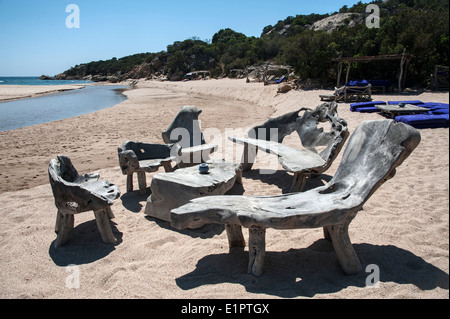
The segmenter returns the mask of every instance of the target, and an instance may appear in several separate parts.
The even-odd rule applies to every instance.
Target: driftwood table
[[[274,196],[213,196],[195,199],[189,203],[171,211],[171,225],[178,229],[191,228],[201,224],[212,223],[225,224],[230,247],[245,247],[241,226],[249,228],[249,257],[248,272],[258,276],[262,273],[265,250],[265,234],[267,228],[282,229],[311,228],[323,227],[325,238],[331,239],[339,262],[345,274],[357,274],[362,268],[358,257],[352,246],[348,233],[349,224],[374,192],[387,180],[394,176],[396,169],[410,154],[420,142],[420,133],[411,126],[391,120],[366,121],[358,127],[350,138],[336,173],[327,185],[299,193]]]
[[[397,115],[416,114],[426,113],[429,112],[429,109],[411,104],[401,104],[397,105],[377,105],[377,107],[380,111],[382,115],[384,115],[389,118],[395,118]]]
[[[191,199],[211,195],[221,195],[231,189],[236,182],[242,184],[242,174],[240,164],[229,162],[209,162],[209,172],[203,175],[199,171],[199,165],[179,169],[173,172],[155,174],[152,179],[151,186],[152,194],[148,197],[144,213],[147,215],[170,222],[170,210],[188,203]],[[200,227],[203,225],[198,225],[195,227]]]

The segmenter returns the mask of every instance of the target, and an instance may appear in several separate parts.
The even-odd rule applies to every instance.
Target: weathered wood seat
[[[319,105],[315,110],[304,108],[267,121],[263,125],[257,126],[250,130],[247,138],[228,137],[231,141],[244,145],[244,151],[241,162],[244,171],[250,170],[256,158],[258,149],[277,156],[279,162],[285,170],[294,174],[291,192],[297,192],[303,189],[308,175],[323,173],[329,168],[341,150],[349,135],[346,121],[337,116],[337,104],[333,102]],[[298,148],[287,146],[282,144],[283,139],[296,130],[300,139]],[[319,128],[319,123],[328,121],[331,125],[330,131],[326,132],[323,128]],[[321,152],[316,151],[319,146],[326,146]],[[300,111],[305,111],[303,115],[299,115]],[[300,149],[300,142],[304,147]]]
[[[192,228],[198,224],[209,223],[225,224],[230,247],[244,247],[245,243],[242,233],[241,226],[249,228],[249,258],[248,271],[256,275],[262,274],[265,249],[265,233],[267,228],[282,229],[310,228],[323,227],[326,238],[332,241],[339,262],[345,274],[357,274],[361,269],[361,264],[352,246],[348,233],[349,224],[374,192],[387,180],[395,175],[396,169],[410,154],[420,142],[420,132],[408,125],[391,120],[365,121],[353,133],[344,152],[342,160],[334,176],[327,185],[303,192],[276,196],[215,196],[195,199],[184,205],[171,211],[171,225],[177,229]]]
[[[177,156],[180,156],[181,146],[177,144],[154,144],[139,142],[125,141],[118,149],[119,164],[123,174],[127,176],[127,192],[133,191],[133,174],[137,173],[139,188],[143,195],[146,191],[146,173],[156,172],[162,165],[166,172],[172,172],[173,170],[171,163],[172,161],[176,160]]]
[[[163,141],[168,144],[177,143],[182,147],[181,155],[178,159],[178,166],[181,167],[191,166],[206,162],[209,158],[209,155],[215,151],[219,146],[211,144],[206,144],[203,134],[201,131],[198,116],[203,111],[194,106],[182,106],[173,121],[169,126],[162,134]]]
[[[70,239],[70,235],[74,226],[74,214],[93,210],[95,217],[103,242],[112,244],[116,242],[109,223],[109,219],[115,218],[110,207],[115,199],[121,195],[118,187],[105,180],[99,180],[99,174],[91,174],[79,175],[68,156],[58,155],[57,159],[51,159],[49,164],[48,171],[50,184],[54,195],[55,205],[58,209],[55,230],[57,234],[57,238],[54,244],[57,247],[64,244]]]

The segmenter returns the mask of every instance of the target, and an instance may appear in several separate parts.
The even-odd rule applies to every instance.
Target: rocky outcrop
[[[39,78],[39,80],[53,80],[54,78],[48,75],[41,75]]]
[[[292,88],[292,86],[290,84],[286,83],[281,83],[278,85],[277,92],[278,93],[285,93],[291,90]]]
[[[355,13],[338,13],[318,21],[313,24],[310,29],[315,31],[322,30],[327,31],[325,32],[331,33],[338,29],[339,27],[344,26],[352,27],[359,23],[362,23],[363,19],[362,15]]]

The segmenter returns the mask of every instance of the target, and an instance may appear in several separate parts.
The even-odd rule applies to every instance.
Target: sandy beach
[[[73,84],[75,85],[31,85],[27,86],[21,85],[0,85],[0,102],[11,101],[24,98],[36,97],[38,96],[60,92],[67,91],[84,88],[87,84],[79,85]]]
[[[265,86],[261,83],[247,83],[243,80],[221,80],[174,82],[140,81],[135,88],[124,92],[129,99],[117,105],[92,113],[68,119],[0,132],[0,216],[2,220],[0,231],[0,298],[204,298],[249,299],[272,298],[321,298],[325,299],[356,298],[392,299],[397,298],[449,298],[449,128],[421,129],[421,144],[398,169],[395,177],[384,184],[369,200],[350,225],[350,237],[364,269],[369,265],[378,265],[380,272],[380,281],[377,287],[366,287],[367,271],[353,276],[346,276],[339,266],[331,243],[323,239],[322,229],[290,230],[267,229],[265,271],[260,278],[247,274],[248,251],[229,253],[226,233],[223,228],[210,226],[197,230],[178,231],[165,222],[143,215],[148,195],[141,195],[138,190],[126,193],[126,179],[118,165],[117,147],[127,140],[162,144],[161,132],[167,128],[182,105],[194,105],[203,110],[199,117],[208,142],[218,143],[221,147],[214,157],[239,160],[242,150],[227,140],[227,132],[246,132],[249,128],[270,118],[305,107],[314,108],[321,103],[318,95],[331,93],[327,90],[293,91],[277,95],[277,86]],[[72,239],[64,246],[54,250],[56,209],[48,179],[47,167],[50,160],[59,154],[69,156],[80,174],[96,172],[102,177],[119,186],[121,194],[112,207],[114,214],[113,231],[118,241],[114,246],[102,243],[92,212],[76,215]],[[265,155],[243,176],[243,195],[274,195],[289,191],[292,176],[280,168],[274,175],[260,175],[257,170],[264,167]],[[393,95],[374,94],[374,100],[414,100],[449,103],[449,96],[448,92]],[[384,119],[379,114],[350,112],[348,103],[339,103],[338,114],[347,121],[351,133],[364,120]],[[32,96],[48,92],[27,87],[9,89],[0,87],[0,101]],[[324,175],[306,185],[307,189],[323,184],[332,177],[340,162],[342,152]],[[66,284],[74,269],[68,265],[76,265],[80,280],[78,289]],[[286,138],[286,145],[296,146],[299,138],[293,135]],[[242,229],[247,240],[249,231]]]

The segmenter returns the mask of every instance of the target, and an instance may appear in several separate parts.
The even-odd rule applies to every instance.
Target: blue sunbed
[[[407,104],[418,105],[425,104],[421,101],[417,100],[408,100],[404,101],[388,101],[388,105],[397,105],[401,103]]]
[[[373,107],[369,107],[357,108],[355,110],[356,112],[365,113],[373,113],[380,112],[380,109],[378,107],[374,106]]]
[[[441,114],[437,115],[431,114],[415,114],[413,115],[403,115],[395,117],[396,122],[402,122],[410,125],[416,128],[442,128],[449,127],[449,114]]]
[[[375,112],[379,109],[375,107],[377,106],[375,105],[386,105],[386,102],[382,101],[370,101],[368,102],[364,102],[354,103],[350,104],[350,110],[354,112],[354,111],[361,112],[362,109],[370,109],[366,111],[369,112],[371,112],[369,111]]]
[[[443,103],[432,102],[428,102],[419,106],[429,109],[431,114],[437,115],[444,114],[449,114],[449,104]]]
[[[284,76],[278,80],[277,80],[274,82],[278,84],[282,82],[286,79],[286,76]]]

